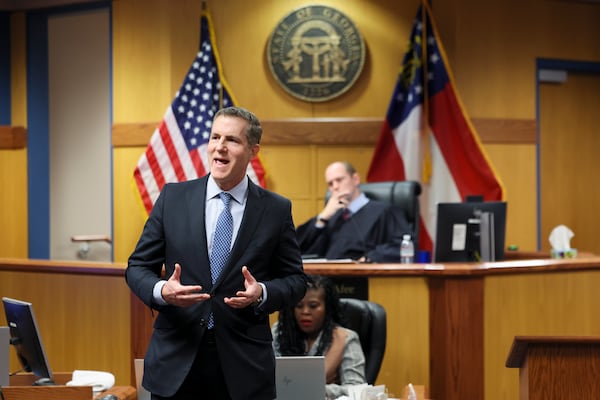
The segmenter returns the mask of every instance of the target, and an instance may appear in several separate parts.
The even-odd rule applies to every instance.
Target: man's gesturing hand
[[[244,282],[245,290],[236,292],[235,297],[226,297],[224,300],[226,304],[233,308],[244,308],[257,302],[262,296],[262,287],[256,280],[245,265],[242,268],[242,273],[244,277]]]
[[[200,293],[203,287],[199,285],[182,285],[180,280],[181,278],[181,268],[180,264],[176,263],[174,272],[163,287],[161,293],[162,296],[165,301],[170,304],[183,307],[187,307],[197,303],[201,302],[210,298],[209,293]]]

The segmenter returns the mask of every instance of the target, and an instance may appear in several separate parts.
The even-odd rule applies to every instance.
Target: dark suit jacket
[[[165,185],[150,214],[138,243],[128,262],[126,280],[132,291],[147,305],[159,311],[145,358],[143,386],[151,392],[164,397],[172,396],[181,385],[193,362],[211,310],[214,314],[216,342],[229,390],[233,399],[275,399],[274,358],[268,314],[300,301],[305,293],[306,282],[291,214],[291,201],[249,182],[248,197],[242,221],[228,264],[213,287],[211,281],[205,224],[205,199],[208,176],[197,180]],[[153,288],[161,276],[161,271],[164,263],[167,278],[173,273],[175,262],[182,266],[181,283],[188,285],[199,284],[212,295],[211,300],[186,308],[171,306],[157,306],[152,299]],[[245,264],[258,281],[264,283],[268,294],[266,304],[259,310],[252,306],[242,309],[233,309],[223,302],[224,297],[235,296],[236,291],[245,290],[241,269]]]

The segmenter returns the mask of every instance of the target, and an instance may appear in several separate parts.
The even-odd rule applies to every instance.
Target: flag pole
[[[202,0],[202,14],[206,16],[207,20],[211,20],[208,22],[209,26],[209,30],[210,42],[213,47],[213,53],[216,53],[216,49],[214,47],[216,47],[216,40],[215,36],[213,32],[212,22],[212,18],[209,17],[207,9],[207,0]],[[224,85],[219,86],[219,109],[223,108],[224,96]],[[219,64],[218,66],[219,70],[221,67]],[[221,71],[219,71],[221,76]]]
[[[423,91],[423,122],[421,134],[423,149],[422,176],[422,183],[427,184],[430,182],[432,166],[430,145],[429,126],[429,105],[428,82],[428,72],[427,35],[427,17],[429,10],[427,0],[422,0],[422,13],[421,17],[422,27],[422,39],[421,43]]]

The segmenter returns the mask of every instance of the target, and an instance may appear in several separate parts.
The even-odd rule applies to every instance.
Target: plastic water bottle
[[[400,248],[400,253],[401,263],[414,263],[414,255],[415,253],[414,248],[414,244],[409,234],[405,234],[403,237]]]

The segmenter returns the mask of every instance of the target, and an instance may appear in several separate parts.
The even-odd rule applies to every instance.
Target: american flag
[[[442,202],[460,202],[470,195],[483,195],[486,201],[501,200],[503,196],[503,187],[486,155],[484,150],[457,94],[450,69],[432,18],[428,3],[424,0],[418,11],[412,30],[408,50],[404,57],[402,66],[367,176],[367,181],[404,180],[421,181],[422,193],[419,200],[421,213],[419,247],[424,250],[433,250],[437,215],[437,203]]]
[[[134,178],[145,209],[149,214],[161,190],[165,183],[183,181],[197,178],[206,175],[209,171],[207,152],[207,145],[210,134],[213,117],[220,108],[235,105],[236,103],[223,76],[210,16],[204,12],[201,17],[200,48],[185,78],[172,103],[167,109],[163,119],[152,135],[146,150],[139,160],[134,172]],[[262,186],[265,187],[264,172],[260,159],[254,158],[248,166],[247,172],[251,179]]]

